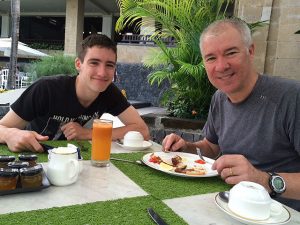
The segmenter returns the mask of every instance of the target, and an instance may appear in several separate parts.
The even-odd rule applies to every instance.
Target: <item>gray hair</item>
[[[250,29],[246,23],[242,20],[238,18],[225,18],[227,19],[223,19],[215,21],[209,25],[209,26],[204,29],[200,36],[200,50],[202,54],[202,45],[204,37],[208,34],[218,35],[221,32],[223,32],[226,25],[229,25],[236,29],[241,35],[241,37],[244,43],[247,47],[250,47],[253,42]]]

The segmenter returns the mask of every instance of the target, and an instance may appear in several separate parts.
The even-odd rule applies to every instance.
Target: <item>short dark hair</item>
[[[88,48],[93,48],[91,47],[97,46],[101,48],[105,48],[113,50],[117,57],[117,47],[115,42],[105,35],[101,34],[92,34],[87,37],[82,41],[79,52],[78,53],[78,58],[79,58],[81,62],[83,62]]]

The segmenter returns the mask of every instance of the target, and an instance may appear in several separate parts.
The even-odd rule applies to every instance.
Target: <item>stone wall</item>
[[[179,118],[171,117],[165,114],[149,114],[141,115],[146,124],[148,125],[153,142],[154,141],[161,144],[165,136],[171,133],[175,133],[177,134],[187,141],[192,142],[198,141],[204,138],[202,131],[205,121],[200,120],[184,119]]]
[[[280,76],[300,80],[300,75],[298,67],[300,63],[300,34],[295,34],[296,31],[300,30],[300,0],[257,0],[253,1],[245,0],[236,0],[235,7],[235,15],[243,19],[248,22],[262,21],[267,20],[269,24],[257,30],[253,35],[256,47],[255,60],[255,64],[259,72],[276,76]]]
[[[143,66],[141,63],[118,63],[117,68],[117,78],[115,83],[121,90],[124,89],[129,100],[133,100],[137,101],[148,102],[152,104],[152,106],[161,106],[160,101],[164,92],[169,86],[167,82],[162,83],[159,87],[157,84],[150,85],[147,79],[147,77],[152,70]]]

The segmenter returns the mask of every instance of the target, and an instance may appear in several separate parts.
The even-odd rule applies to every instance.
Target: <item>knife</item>
[[[152,208],[148,208],[147,210],[150,216],[154,222],[158,225],[167,225],[167,223],[155,212]]]

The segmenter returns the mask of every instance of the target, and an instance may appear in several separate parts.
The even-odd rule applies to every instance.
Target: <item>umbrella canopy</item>
[[[44,53],[29,47],[25,44],[21,42],[18,42],[18,58],[39,58],[41,57],[48,56],[48,55]],[[0,56],[3,56],[10,57],[11,43],[11,38],[0,38]]]

